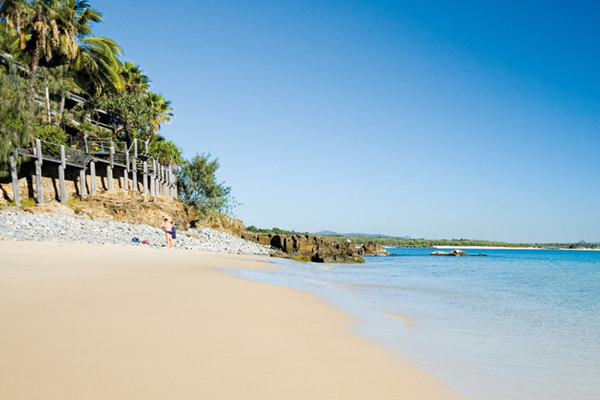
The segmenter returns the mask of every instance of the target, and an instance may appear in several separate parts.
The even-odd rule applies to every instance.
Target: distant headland
[[[399,237],[377,234],[345,234],[327,230],[323,230],[313,234],[328,238],[333,243],[347,242],[349,241],[358,245],[370,242],[389,248],[473,248],[496,248],[519,249],[559,249],[582,250],[600,250],[600,243],[589,243],[582,241],[575,243],[513,243],[496,241],[473,239],[438,239],[410,238],[409,236]],[[307,232],[301,232],[289,231],[277,228],[267,229],[260,229],[250,225],[247,230],[251,232],[262,233],[291,234],[310,234]]]

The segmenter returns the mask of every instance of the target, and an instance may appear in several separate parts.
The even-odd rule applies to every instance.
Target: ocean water
[[[545,399],[585,400],[600,399],[600,252],[593,251],[527,250],[466,250],[469,254],[486,253],[489,257],[431,257],[429,249],[391,249],[392,257],[366,257],[366,264],[346,265],[306,264],[281,260],[277,262],[284,268],[279,271],[229,271],[244,278],[311,291],[357,317],[356,331],[399,351],[444,380],[452,387],[466,396],[480,400]]]

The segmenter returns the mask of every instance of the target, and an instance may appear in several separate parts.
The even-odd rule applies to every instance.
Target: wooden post
[[[167,167],[164,167],[164,186],[165,184],[164,190],[164,194],[165,196],[169,196],[169,185],[170,187],[168,171]]]
[[[59,166],[59,179],[60,195],[60,199],[61,203],[66,204],[67,202],[67,198],[65,180],[66,159],[65,154],[65,149],[64,145],[61,145],[60,148],[61,163]]]
[[[161,164],[160,169],[160,179],[161,185],[160,183],[161,191],[161,195],[165,196],[165,192],[164,189],[165,189],[164,185],[165,181],[164,176],[164,168]]]
[[[163,167],[163,194],[164,196],[168,196],[168,172],[166,167]]]
[[[155,192],[154,194],[153,176],[154,178],[153,172],[149,172],[149,187],[150,195],[154,196]],[[152,166],[149,167],[149,169],[153,167],[154,163],[154,159],[153,162]]]
[[[176,198],[178,197],[177,188],[177,175],[174,171],[173,174],[173,197]]]
[[[163,166],[163,194],[164,196],[168,196],[168,192],[167,189],[168,185],[167,176],[167,171],[166,167]]]
[[[81,168],[83,169],[80,169],[80,175],[79,179],[80,183],[80,193],[81,197],[85,197],[87,196],[86,181],[85,168]]]
[[[171,167],[170,171],[171,179],[171,197],[176,197],[174,193],[176,185],[175,175]]]
[[[137,173],[137,167],[136,163],[137,153],[137,149],[134,149],[134,153],[132,169],[132,170],[133,190],[136,191],[138,190]],[[137,142],[134,141],[134,147],[135,146]]]
[[[129,152],[128,148],[125,152],[126,160],[126,167],[124,171],[124,187],[127,191],[129,188],[129,181],[128,183],[129,177]]]
[[[162,166],[157,162],[157,168],[156,189],[157,195],[161,195],[162,194],[161,189],[161,170]]]
[[[13,195],[13,200],[16,206],[21,206],[18,183],[17,159],[18,155],[18,151],[16,148],[10,156],[10,163],[12,183]]]
[[[113,182],[113,174],[112,172],[114,164],[114,149],[111,145],[110,150],[110,163],[107,167],[108,190],[111,191],[114,189]]]
[[[95,163],[96,162],[92,161],[90,163],[90,171],[91,183],[90,190],[92,195],[95,195],[97,187],[96,186],[96,176]]]
[[[152,159],[152,171],[150,181],[150,191],[152,196],[155,196],[156,194],[155,186],[156,168],[156,160]]]
[[[170,169],[170,166],[167,170],[166,168],[167,176],[167,195],[170,197],[172,197],[172,177]]]
[[[43,205],[43,196],[42,173],[42,168],[43,160],[42,156],[41,143],[40,139],[35,139],[36,148],[35,146],[37,159],[35,162],[36,174],[36,181],[37,201],[38,205]]]
[[[155,195],[160,195],[159,178],[159,176],[160,166],[156,160],[155,159],[154,175],[155,191]]]
[[[146,195],[148,194],[148,166],[146,161],[144,161],[143,164],[143,194]]]

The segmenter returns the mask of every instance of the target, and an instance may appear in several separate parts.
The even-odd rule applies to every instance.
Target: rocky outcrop
[[[457,256],[455,257],[462,256],[468,256],[468,254],[466,252],[456,249],[449,252],[439,251],[432,252],[431,255],[436,256]]]
[[[385,247],[383,245],[377,244],[373,242],[369,242],[361,246],[358,250],[358,255],[369,256],[389,256],[392,254],[387,252]]]
[[[286,235],[246,232],[241,235],[243,239],[270,246],[276,251],[271,256],[297,260],[324,263],[363,263],[364,260],[354,245],[346,242],[338,243],[333,243],[326,238],[315,235]]]

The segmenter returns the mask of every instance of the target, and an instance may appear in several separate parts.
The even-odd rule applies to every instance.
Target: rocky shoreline
[[[70,208],[61,207],[55,210],[50,207],[33,210],[25,210],[21,208],[12,208],[0,209],[0,240],[53,241],[64,243],[71,242],[78,243],[134,245],[161,248],[165,247],[165,234],[159,226],[162,219],[159,215],[166,208],[152,209],[147,213],[134,209],[130,211],[131,218],[124,218],[129,213],[101,212],[90,213],[95,208],[78,205],[77,214]],[[177,232],[176,248],[233,254],[243,254],[266,255],[306,262],[329,263],[364,263],[364,256],[382,256],[389,255],[383,246],[371,243],[358,247],[349,242],[333,243],[327,238],[316,235],[293,235],[257,234],[246,231],[240,221],[240,230],[244,230],[239,236],[218,230],[205,227],[189,227],[190,224],[183,220],[175,223],[176,227],[188,227]],[[137,222],[145,214],[143,221]],[[143,222],[152,220],[152,224]],[[174,211],[171,206],[168,211]]]
[[[115,244],[145,246],[144,244],[133,244],[132,239],[137,238],[141,241],[150,242],[149,246],[158,248],[164,247],[165,235],[162,229],[145,224],[130,224],[116,221],[94,220],[80,218],[58,214],[27,212],[20,210],[1,210],[0,215],[0,240],[54,241],[63,243],[68,242],[99,244]],[[270,247],[247,241],[227,233],[207,228],[192,228],[177,233],[177,248],[232,254],[272,255],[273,251]]]
[[[257,243],[268,246],[274,249],[273,257],[292,259],[298,261],[322,263],[365,263],[363,256],[385,256],[390,255],[383,246],[373,243],[368,243],[359,247],[350,242],[333,243],[327,238],[321,236],[309,234],[299,235],[291,235],[264,233],[245,232],[240,236],[244,239]]]

